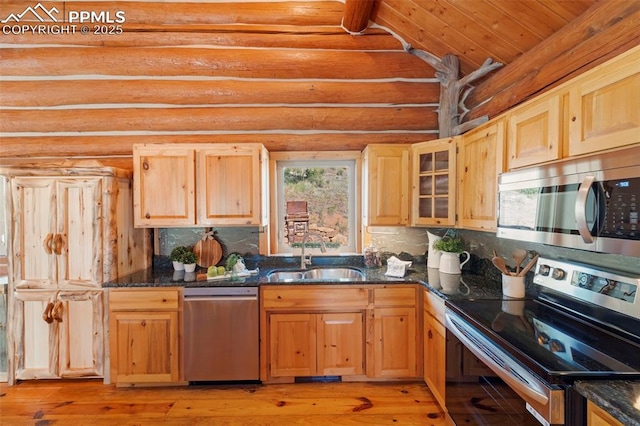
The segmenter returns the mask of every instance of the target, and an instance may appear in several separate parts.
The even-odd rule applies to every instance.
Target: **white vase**
[[[461,253],[443,252],[440,259],[439,271],[443,273],[452,274],[461,274],[461,267],[465,264],[470,260],[470,254],[466,250]],[[466,258],[461,264],[460,260],[460,254],[465,254]]]
[[[193,272],[194,272],[196,267],[196,263],[193,263],[189,264],[184,264],[184,269],[186,273]]]
[[[183,271],[184,269],[184,265],[182,262],[172,261],[174,270],[179,271]]]
[[[438,241],[442,239],[442,237],[440,237],[427,231],[428,238],[429,242],[428,244],[427,265],[428,268],[439,268],[440,261],[442,252],[438,250],[434,249],[433,245]]]

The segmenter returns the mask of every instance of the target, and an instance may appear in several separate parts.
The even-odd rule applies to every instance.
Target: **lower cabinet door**
[[[316,314],[301,313],[299,314],[270,314],[269,319],[270,342],[269,351],[270,372],[272,377],[316,376]]]
[[[111,311],[110,316],[110,344],[111,378],[117,383],[162,383],[177,382],[180,376],[179,353],[179,320],[177,311],[155,312],[145,312]]]
[[[14,292],[14,319],[10,335],[14,340],[13,356],[14,362],[13,369],[16,380],[59,378],[58,350],[58,328],[59,322],[52,319],[47,323],[48,315],[55,304],[57,292],[45,291],[24,290]]]
[[[353,375],[364,374],[363,319],[362,313],[331,313],[317,314],[317,328],[318,374],[324,376]]]
[[[434,318],[429,313],[425,312],[424,317],[424,329],[425,333],[424,340],[424,375],[425,381],[441,407],[445,408],[445,391],[446,369],[446,334],[445,327]]]
[[[408,307],[399,307],[395,308],[375,308],[374,313],[374,372],[374,377],[415,377],[417,373],[416,343],[417,339],[416,332],[416,309]]]
[[[58,295],[58,302],[62,304],[61,320],[58,325],[59,335],[59,354],[60,368],[59,372],[61,377],[103,377],[104,356],[103,291],[84,291],[80,292],[66,291],[60,291]]]

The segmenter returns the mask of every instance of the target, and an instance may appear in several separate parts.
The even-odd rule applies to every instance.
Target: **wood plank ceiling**
[[[587,0],[375,0],[370,18],[373,25],[361,35],[349,35],[342,26],[345,1],[321,0],[244,1],[214,0],[197,2],[172,1],[40,2],[46,7],[58,6],[62,14],[76,9],[127,13],[122,34],[58,34],[11,30],[0,33],[0,163],[31,156],[62,157],[129,158],[134,142],[262,142],[270,151],[315,150],[360,150],[369,143],[410,143],[438,138],[439,85],[432,67],[404,50],[401,40],[438,57],[451,53],[459,57],[463,75],[475,70],[488,57],[507,65],[514,63],[576,21],[598,2]],[[0,20],[34,5],[35,1],[13,0],[0,3]],[[493,94],[491,86],[475,102],[480,105]],[[499,105],[504,108],[520,100],[512,99]],[[637,4],[629,14],[638,17]],[[48,28],[60,24],[46,21]]]

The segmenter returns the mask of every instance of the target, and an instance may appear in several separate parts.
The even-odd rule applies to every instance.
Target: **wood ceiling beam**
[[[369,19],[373,6],[375,0],[346,0],[344,9],[343,26],[346,30],[352,33],[357,33],[366,29],[368,25]]]
[[[479,84],[467,100],[467,105],[471,110],[465,119],[469,120],[486,115],[493,117],[526,100],[530,97],[553,87],[637,45],[640,39],[640,1],[604,1],[596,3],[582,15],[548,38]]]

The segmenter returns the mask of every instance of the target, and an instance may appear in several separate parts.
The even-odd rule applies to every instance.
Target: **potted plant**
[[[185,272],[195,272],[197,258],[196,254],[191,251],[187,250],[187,251],[183,253],[181,258],[183,265],[184,263],[184,268]]]
[[[433,244],[433,248],[442,252],[439,267],[439,272],[450,274],[461,274],[461,267],[470,260],[470,253],[464,250],[464,244],[460,238],[453,238],[444,236],[445,237],[437,241]],[[460,254],[465,253],[467,257],[464,262],[460,263]]]
[[[170,254],[170,259],[173,263],[174,270],[179,271],[184,270],[184,263],[182,258],[185,253],[189,251],[185,246],[178,246],[173,248]]]

